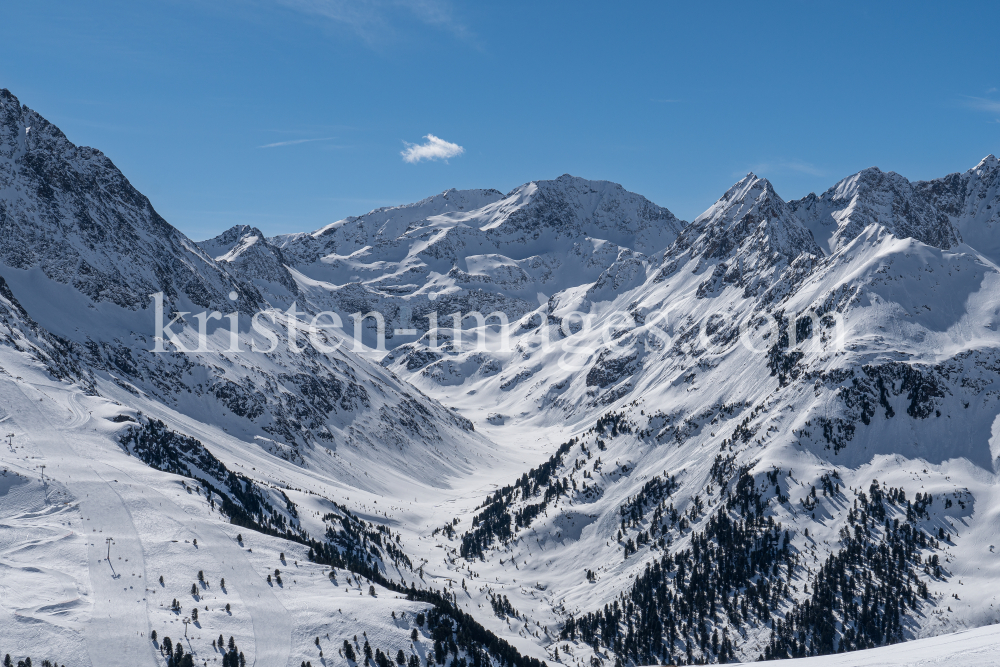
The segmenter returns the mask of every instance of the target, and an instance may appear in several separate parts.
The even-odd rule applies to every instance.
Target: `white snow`
[[[950,667],[987,667],[1000,663],[1000,628],[993,625],[969,630],[941,635],[936,637],[850,653],[786,660],[743,663],[749,665],[803,667],[934,667],[946,665]]]

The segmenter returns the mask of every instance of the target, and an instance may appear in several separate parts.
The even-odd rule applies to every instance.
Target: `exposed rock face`
[[[245,225],[237,225],[214,238],[198,244],[208,255],[245,280],[261,286],[268,293],[281,293],[282,287],[290,295],[297,295],[299,291],[296,283],[286,266],[286,260],[281,250],[268,242],[263,233],[256,228]]]
[[[148,199],[137,191],[106,156],[96,149],[75,146],[54,126],[5,90],[0,90],[0,258],[5,266],[21,270],[39,269],[50,280],[73,287],[94,302],[108,302],[132,311],[150,307],[149,293],[163,291],[169,299],[181,297],[200,307],[228,305],[227,296],[234,282],[192,242],[156,214]],[[240,306],[247,312],[264,304],[260,294],[252,286],[239,284]]]

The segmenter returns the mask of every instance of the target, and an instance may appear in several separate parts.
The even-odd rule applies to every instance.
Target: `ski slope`
[[[0,459],[4,472],[0,484],[0,566],[4,570],[0,600],[1,650],[16,656],[50,657],[71,665],[163,665],[149,632],[177,640],[184,637],[183,619],[194,604],[201,608],[199,622],[189,625],[185,647],[199,659],[213,660],[212,640],[220,634],[234,637],[251,665],[297,665],[303,660],[317,660],[313,637],[330,635],[330,648],[361,631],[409,650],[408,625],[400,620],[391,631],[385,627],[391,611],[416,613],[427,606],[408,602],[384,591],[374,600],[360,581],[347,585],[343,572],[334,584],[321,566],[307,562],[302,546],[244,531],[244,547],[234,539],[239,531],[188,489],[191,481],[154,471],[123,452],[112,437],[119,425],[107,420],[122,408],[106,399],[85,396],[78,387],[48,379],[38,367],[6,349],[1,352],[3,367],[20,377],[0,376],[0,412],[5,433],[13,433],[13,452],[6,444]],[[208,583],[195,599],[189,591],[199,569]],[[265,581],[274,568],[280,568],[287,579],[280,588]],[[173,597],[181,601],[183,615],[168,610]],[[114,540],[107,560],[109,536]],[[228,601],[232,613],[222,610]]]

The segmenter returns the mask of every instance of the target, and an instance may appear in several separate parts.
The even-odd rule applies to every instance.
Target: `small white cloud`
[[[433,135],[429,134],[424,137],[427,141],[423,144],[410,144],[404,141],[407,148],[401,152],[404,162],[415,163],[425,160],[446,160],[464,153],[464,148],[454,143],[448,142]]]
[[[333,137],[329,137],[325,138],[320,138],[302,139],[285,141],[272,143],[260,146],[257,148],[270,148],[301,144],[305,143],[321,141],[328,141],[333,139]]]

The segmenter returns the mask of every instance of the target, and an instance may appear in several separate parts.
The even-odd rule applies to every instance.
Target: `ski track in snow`
[[[85,474],[68,485],[79,499],[83,517],[100,517],[98,531],[87,534],[89,571],[94,603],[87,635],[87,647],[92,665],[126,664],[131,665],[158,664],[150,633],[145,589],[150,583],[144,562],[143,545],[133,519],[134,514],[156,515],[158,521],[172,520],[197,536],[199,558],[231,566],[226,575],[230,587],[241,592],[242,600],[252,619],[254,646],[250,665],[285,665],[289,660],[292,625],[286,610],[230,537],[209,522],[199,522],[169,499],[117,467],[97,460],[93,455],[107,444],[88,437],[83,427],[91,419],[80,402],[81,391],[74,386],[63,391],[72,417],[62,425],[53,424],[24,391],[25,385],[0,376],[0,393],[11,423],[29,435],[33,445],[48,462],[50,475],[60,468],[72,469],[76,475]],[[106,537],[113,537],[111,562],[107,558]],[[40,401],[50,397],[48,391],[38,390]]]
[[[130,664],[149,664],[154,662],[153,650],[147,636],[149,631],[144,592],[124,584],[135,579],[122,576],[140,571],[145,582],[145,570],[141,543],[130,514],[119,495],[101,472],[102,464],[91,456],[81,456],[69,441],[86,439],[85,434],[68,430],[82,418],[73,410],[73,419],[61,426],[55,425],[40,412],[35,401],[29,399],[19,385],[3,377],[2,384],[5,407],[12,416],[12,423],[30,435],[34,445],[56,470],[65,466],[86,477],[74,480],[72,487],[80,501],[80,507],[85,517],[101,517],[99,532],[87,533],[89,575],[93,594],[93,604],[87,645],[92,664],[113,664],[123,658]],[[121,562],[107,560],[105,537],[113,536],[116,558],[121,556]],[[119,641],[109,642],[103,639],[115,635]]]

